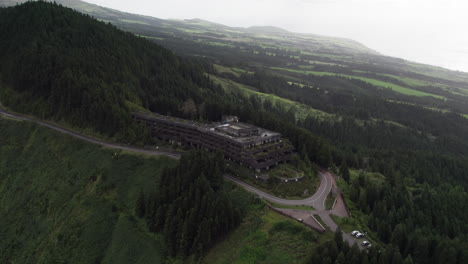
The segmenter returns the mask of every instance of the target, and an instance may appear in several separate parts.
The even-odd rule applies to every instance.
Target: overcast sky
[[[358,41],[383,54],[462,71],[468,72],[468,1],[464,0],[237,0],[233,1],[211,0],[85,0],[85,1],[127,12],[147,15],[162,18],[173,18],[182,19],[199,18],[231,26],[237,26],[246,27],[256,25],[268,25],[277,26],[291,31],[349,38]]]

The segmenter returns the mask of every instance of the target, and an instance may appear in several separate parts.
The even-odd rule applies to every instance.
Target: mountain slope
[[[204,36],[207,32],[214,41],[227,41],[231,38],[233,33],[242,41],[248,43],[256,40],[258,34],[264,34],[262,37],[270,40],[281,39],[287,42],[289,46],[303,45],[311,52],[327,49],[332,44],[338,49],[348,54],[357,54],[361,53],[376,54],[376,52],[355,41],[341,38],[322,36],[318,35],[293,33],[280,28],[268,26],[255,26],[247,28],[233,28],[219,24],[199,19],[173,20],[166,20],[123,12],[77,0],[57,0],[56,2],[102,20],[110,22],[125,30],[134,32],[134,27],[137,26],[140,31],[150,33],[156,33],[179,38],[186,38],[195,34],[195,36]],[[25,0],[13,0],[9,3],[4,3],[5,7],[13,2],[20,3],[25,2]]]
[[[162,168],[169,166],[174,166],[176,162],[168,158],[144,158],[104,149],[60,133],[28,122],[12,121],[0,117],[0,216],[0,235],[2,239],[0,246],[0,263],[153,263],[162,261],[164,249],[160,237],[149,233],[142,221],[137,221],[134,215],[135,203],[140,191],[148,192],[155,190]]]
[[[189,98],[199,102],[202,97],[209,98],[210,90],[199,89],[199,85],[206,87],[210,86],[200,67],[196,68],[174,56],[171,52],[146,40],[124,32],[72,10],[63,8],[57,5],[40,2],[29,2],[19,6],[0,9],[0,66],[1,80],[0,99],[6,106],[18,111],[49,119],[62,120],[72,125],[81,127],[92,126],[100,132],[110,135],[124,131],[130,124],[130,111],[144,107],[157,111],[177,112],[178,104]]]
[[[389,88],[395,92],[414,96],[406,99],[384,96],[385,99],[395,100],[456,113],[468,114],[468,74],[410,62],[400,59],[383,56],[352,40],[309,34],[294,33],[272,27],[235,28],[199,19],[177,20],[166,20],[126,13],[76,0],[60,0],[59,2],[102,20],[110,22],[122,29],[144,37],[173,50],[179,54],[209,58],[214,62],[236,67],[248,71],[255,71],[255,68],[262,67],[275,71],[277,75],[281,75],[290,82],[315,86],[317,81],[307,77],[306,75],[320,76],[325,75],[330,79],[352,78],[380,88]],[[450,99],[445,101],[421,100],[415,96],[431,96],[435,98]],[[335,91],[341,87],[335,85],[331,91]],[[360,91],[353,89],[354,93]]]

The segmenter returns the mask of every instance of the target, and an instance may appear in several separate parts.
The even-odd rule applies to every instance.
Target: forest
[[[370,249],[368,256],[344,245],[337,238],[322,246],[310,258],[310,263],[343,263],[348,260],[358,263],[466,263],[468,254],[467,206],[468,170],[468,120],[462,114],[467,114],[466,95],[453,93],[463,91],[466,83],[456,78],[450,81],[435,74],[400,71],[401,61],[372,55],[361,55],[376,64],[362,63],[358,60],[345,62],[338,58],[303,54],[293,57],[294,50],[261,48],[250,43],[250,50],[240,49],[239,53],[229,46],[192,45],[179,39],[166,39],[157,43],[120,30],[115,26],[56,4],[37,2],[28,2],[17,7],[0,8],[0,102],[11,110],[67,124],[76,128],[89,128],[123,142],[152,141],[139,135],[145,132],[132,121],[131,112],[145,110],[187,118],[217,121],[225,114],[237,115],[244,121],[282,133],[296,147],[303,159],[309,159],[320,167],[334,169],[347,176],[348,169],[377,172],[385,176],[383,184],[377,185],[363,174],[347,180],[351,191],[345,195],[360,213],[371,230],[377,233],[385,253]],[[223,163],[219,156],[209,156],[196,152],[182,159],[177,167],[164,169],[160,180],[166,188],[159,192],[141,192],[136,212],[153,232],[163,232],[168,256],[178,258],[191,256],[202,257],[211,246],[221,240],[241,222],[242,211],[232,204],[222,179]],[[433,96],[411,96],[360,79],[343,76],[317,75],[273,69],[288,66],[290,70],[298,70],[307,60],[344,64],[348,67],[313,64],[313,71],[356,75],[363,78],[373,78],[396,85],[404,85],[406,78],[415,78],[421,82],[433,82],[439,86],[408,86],[415,91],[429,93]],[[274,95],[330,114],[328,119],[311,114],[300,118],[296,112],[287,110],[278,102],[262,99],[261,95]],[[228,79],[259,94],[254,94],[224,87],[209,76]],[[217,71],[214,64],[241,69],[241,75]],[[187,56],[193,54],[209,54],[205,58]],[[196,222],[197,230],[189,229]]]
[[[137,215],[146,219],[149,230],[164,233],[166,245],[166,252],[169,256],[184,258],[191,256],[197,259],[201,258],[213,244],[227,235],[229,231],[238,226],[241,220],[241,209],[234,206],[228,193],[224,188],[224,159],[221,153],[211,153],[204,151],[193,151],[181,159],[177,167],[164,170],[161,176],[158,191],[147,194],[141,193],[136,205]]]
[[[55,4],[28,2],[15,7],[0,9],[0,60],[1,84],[0,97],[4,105],[16,111],[35,115],[42,118],[63,121],[75,127],[92,127],[98,132],[112,136],[117,135],[120,139],[135,137],[130,113],[141,108],[147,108],[154,111],[176,114],[182,102],[190,98],[199,103],[204,97],[208,101],[216,89],[203,74],[203,66],[199,66],[196,61],[187,61],[177,57],[170,51],[131,34],[119,30],[114,26],[100,22],[88,16]]]

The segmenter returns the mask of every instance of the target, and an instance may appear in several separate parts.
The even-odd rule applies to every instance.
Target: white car
[[[356,231],[352,231],[351,234],[353,236],[355,236],[360,233],[359,231],[355,230]]]
[[[361,244],[362,246],[367,247],[371,247],[371,243],[368,241],[363,241]]]
[[[358,232],[355,236],[355,237],[360,238],[364,237],[365,235],[365,234]]]

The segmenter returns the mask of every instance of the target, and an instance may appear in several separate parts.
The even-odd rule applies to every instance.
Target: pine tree
[[[145,216],[146,210],[146,203],[144,194],[142,190],[140,190],[140,192],[136,202],[136,207],[135,212],[136,210],[136,215],[141,218]]]
[[[341,175],[346,182],[349,183],[350,181],[350,176],[349,169],[345,160],[343,160],[340,167],[340,171]]]
[[[338,227],[335,232],[334,236],[334,240],[339,250],[341,250],[343,245],[343,237],[341,229]]]
[[[406,264],[413,264],[414,263],[412,258],[411,255],[408,255],[405,259],[403,263]]]

